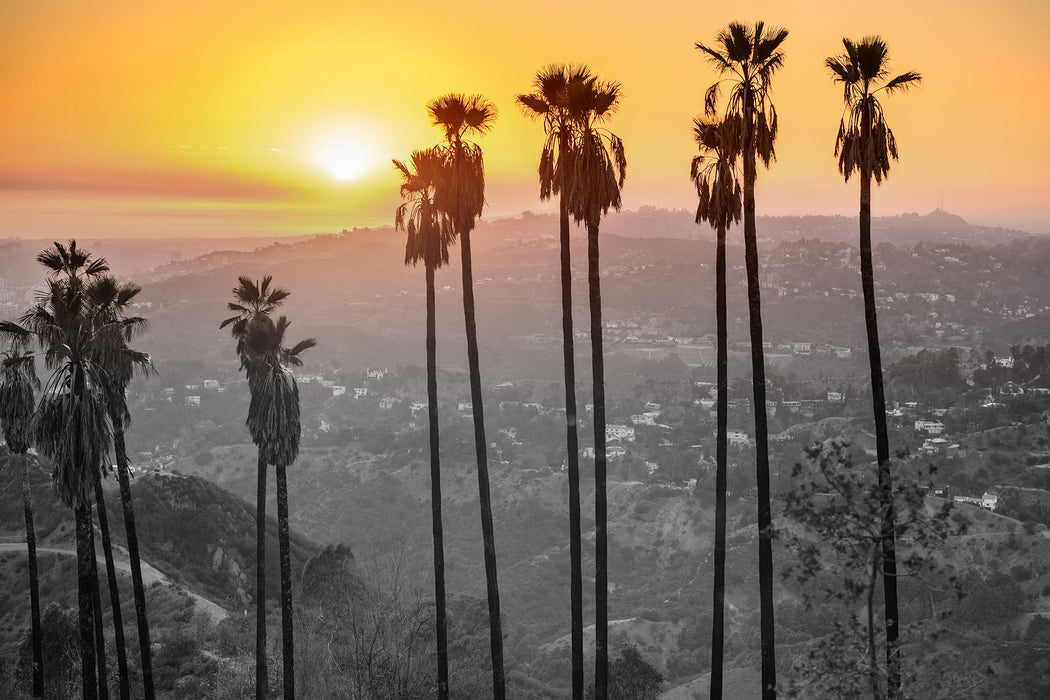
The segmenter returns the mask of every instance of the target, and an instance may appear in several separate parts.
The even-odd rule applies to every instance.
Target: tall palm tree
[[[32,423],[33,442],[39,451],[53,462],[52,478],[57,495],[75,514],[78,570],[78,599],[83,697],[92,700],[105,693],[97,675],[92,594],[97,591],[94,569],[91,508],[92,492],[97,473],[104,468],[111,443],[111,430],[105,400],[99,388],[105,383],[104,371],[96,361],[100,354],[98,346],[105,338],[84,296],[79,275],[72,275],[65,280],[50,279],[37,305],[24,315],[18,323],[0,322],[0,334],[24,344],[34,339],[43,351],[46,365],[52,372],[45,386]]]
[[[582,556],[582,539],[577,408],[575,385],[575,355],[573,334],[570,239],[570,226],[567,197],[573,165],[575,139],[574,116],[570,111],[567,99],[569,86],[574,83],[590,80],[592,76],[586,66],[549,65],[538,71],[531,93],[519,94],[516,99],[528,117],[542,119],[546,136],[541,152],[539,170],[540,200],[548,200],[553,193],[559,195],[559,209],[564,381],[565,387],[567,463],[569,493],[571,637],[572,673],[571,683],[573,698],[581,699],[584,692],[583,647]]]
[[[567,85],[565,100],[576,132],[576,143],[571,176],[568,180],[567,209],[576,222],[585,224],[588,241],[588,281],[590,320],[595,457],[595,581],[596,597],[595,689],[596,699],[605,700],[608,692],[608,552],[606,474],[607,468],[603,346],[599,265],[599,220],[611,207],[617,210],[621,207],[621,193],[626,173],[626,157],[622,140],[601,126],[618,108],[621,89],[619,83],[591,78],[572,82]]]
[[[900,694],[901,672],[894,530],[895,521],[880,347],[878,333],[871,239],[871,181],[873,177],[879,185],[890,172],[890,159],[898,160],[897,144],[878,100],[878,93],[892,94],[905,91],[922,81],[920,73],[909,71],[888,80],[889,51],[884,41],[877,36],[868,36],[856,42],[843,38],[844,54],[827,58],[825,63],[834,81],[842,84],[845,107],[836,138],[835,154],[838,158],[838,170],[847,182],[854,172],[860,174],[860,242],[861,270],[876,436],[878,475],[882,515],[881,546],[887,645],[887,697],[896,698]]]
[[[106,393],[110,422],[113,427],[114,449],[135,603],[145,700],[154,700],[155,694],[152,672],[151,644],[134,513],[129,480],[129,466],[124,435],[131,418],[125,399],[125,390],[135,370],[146,373],[153,371],[149,356],[127,347],[127,341],[147,328],[145,318],[127,315],[131,304],[142,288],[130,283],[119,283],[110,275],[100,275],[86,286],[85,293],[98,312],[100,320],[109,325],[117,351],[109,353],[102,358],[106,365]],[[101,488],[96,491],[96,499],[101,503]],[[100,508],[100,520],[104,515],[104,508]],[[120,631],[120,625],[114,625]]]
[[[480,146],[465,139],[472,134],[481,135],[490,130],[497,114],[494,105],[482,96],[472,95],[448,94],[430,101],[427,106],[433,124],[444,129],[445,143],[435,148],[442,161],[442,174],[434,196],[434,205],[439,213],[448,218],[453,234],[459,237],[461,248],[463,298],[478,479],[490,628],[490,647],[493,681],[493,695],[498,700],[505,698],[501,619],[487,457],[487,447],[478,353],[470,242],[470,234],[483,210],[485,185],[483,156]]]
[[[394,159],[393,164],[402,176],[401,195],[404,201],[397,209],[395,215],[395,229],[406,231],[405,265],[424,263],[426,292],[426,334],[427,380],[430,452],[434,575],[436,618],[436,643],[438,674],[438,700],[449,700],[448,657],[440,468],[438,406],[436,370],[435,270],[449,262],[448,246],[454,241],[449,219],[438,214],[434,206],[434,196],[441,177],[442,163],[440,155],[433,149],[412,152],[411,166]]]
[[[699,199],[695,223],[707,222],[716,229],[717,406],[716,465],[716,495],[713,606],[710,694],[712,698],[720,698],[722,694],[724,631],[726,533],[727,425],[728,403],[727,345],[726,232],[731,224],[740,220],[742,192],[735,165],[739,152],[739,125],[732,120],[718,121],[696,118],[694,122],[694,138],[701,152],[692,159],[691,178],[696,186]]]
[[[285,700],[293,700],[295,696],[294,653],[292,607],[292,590],[286,469],[297,458],[301,433],[299,392],[295,380],[287,367],[302,365],[301,352],[317,345],[314,338],[305,339],[289,349],[284,346],[285,333],[291,322],[282,315],[275,324],[269,316],[262,316],[248,326],[245,339],[245,358],[248,365],[249,388],[251,395],[247,427],[260,453],[260,461],[275,466],[278,518],[279,557],[281,577],[282,643],[284,669],[283,684]]]
[[[269,318],[270,314],[279,307],[290,293],[282,288],[271,288],[272,276],[267,275],[259,282],[244,276],[239,277],[237,285],[233,288],[234,302],[228,303],[228,309],[237,313],[221,323],[220,328],[231,327],[231,333],[236,341],[236,351],[241,363],[241,368],[246,370],[250,390],[255,380],[254,374],[262,371],[261,365],[250,361],[246,343],[251,328]],[[264,700],[268,695],[269,682],[266,662],[265,557],[265,521],[267,460],[264,451],[259,449],[257,464],[256,569],[256,700]]]
[[[767,168],[775,157],[775,144],[778,128],[776,111],[770,96],[773,77],[785,59],[780,48],[789,33],[785,29],[767,28],[762,21],[750,26],[734,22],[718,33],[713,46],[695,44],[729,83],[729,97],[726,112],[739,126],[740,151],[743,158],[743,214],[753,382],[753,409],[755,420],[756,468],[758,495],[759,563],[762,675],[762,698],[775,698],[776,692],[772,552],[773,531],[771,514],[765,372],[755,208],[756,159],[760,159]],[[714,116],[722,80],[711,85],[705,96],[705,113]]]
[[[41,386],[35,372],[35,362],[33,353],[13,349],[4,355],[0,377],[0,424],[10,452],[19,457],[22,464],[22,493],[25,519],[31,611],[31,632],[33,663],[33,697],[42,700],[44,696],[44,677],[41,630],[41,620],[33,509],[29,477],[30,459],[27,454],[31,441],[31,422],[35,407],[34,390]]]

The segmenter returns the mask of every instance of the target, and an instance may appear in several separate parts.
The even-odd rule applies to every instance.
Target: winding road
[[[201,596],[174,582],[167,576],[145,561],[141,561],[141,570],[144,588],[156,583],[173,586],[183,591],[193,599],[196,610],[209,616],[213,622],[218,622],[228,617],[228,611],[216,603]],[[76,556],[76,550],[46,547],[36,547],[37,554],[52,554],[62,556]],[[23,542],[0,543],[0,553],[9,552],[27,552],[27,544]],[[126,559],[119,558],[114,556],[114,568],[130,577],[131,571],[130,562]],[[105,564],[104,556],[98,556],[97,560],[100,568],[104,570]],[[126,557],[126,551],[117,545],[116,550]]]

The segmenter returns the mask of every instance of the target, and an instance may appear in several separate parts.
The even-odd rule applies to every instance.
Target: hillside
[[[199,612],[216,621],[248,608],[254,592],[255,508],[210,482],[192,477],[151,475],[135,479],[132,487],[151,622],[160,630],[188,622]],[[76,581],[75,546],[72,515],[56,498],[50,486],[50,474],[34,457],[31,477],[43,604],[53,601],[75,608]],[[19,474],[7,452],[0,459],[0,492],[11,495],[0,503],[0,583],[4,592],[0,600],[0,652],[8,651],[28,625],[27,583],[24,542],[24,527]],[[107,491],[107,508],[122,591],[122,608],[126,623],[134,616],[120,500],[111,479]],[[276,546],[277,524],[271,516],[268,520],[267,597],[279,601],[279,575]],[[297,579],[306,561],[320,549],[297,533],[292,536],[293,573]]]

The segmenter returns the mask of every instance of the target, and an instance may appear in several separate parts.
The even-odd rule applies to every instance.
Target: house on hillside
[[[999,495],[991,492],[986,492],[982,495],[981,502],[981,507],[990,511],[996,511]]]
[[[942,434],[945,428],[944,424],[939,421],[918,420],[914,422],[914,429],[918,432],[924,432],[930,435],[938,435]]]
[[[615,439],[620,440],[624,440],[632,442],[635,440],[635,431],[634,427],[621,424],[606,425],[606,440],[610,441]]]
[[[748,446],[750,443],[750,439],[748,435],[745,431],[733,430],[727,430],[727,441],[729,445],[744,447]]]

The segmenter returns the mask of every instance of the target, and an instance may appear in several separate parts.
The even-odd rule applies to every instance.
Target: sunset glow
[[[971,221],[1050,231],[1050,135],[1041,125],[1050,97],[1042,67],[1042,32],[1050,22],[1047,4],[1026,0],[840,5],[830,14],[825,3],[754,2],[745,10],[675,3],[533,3],[527,8],[459,2],[443,7],[412,1],[394,6],[323,1],[302,3],[244,2],[53,2],[4,4],[0,16],[8,38],[0,47],[0,235],[78,234],[154,235],[202,233],[323,232],[355,225],[387,225],[399,198],[389,162],[440,140],[423,109],[428,100],[449,91],[485,94],[501,111],[492,132],[483,138],[489,184],[487,217],[552,209],[537,199],[535,172],[543,131],[513,104],[514,94],[528,90],[536,69],[549,62],[587,62],[598,75],[623,83],[623,105],[608,126],[625,141],[629,165],[623,206],[693,207],[695,198],[687,176],[693,148],[689,126],[715,73],[692,46],[710,39],[729,21],[761,19],[787,28],[786,61],[773,90],[781,125],[775,167],[760,174],[759,214],[855,213],[853,188],[841,182],[831,153],[842,97],[827,75],[822,59],[841,51],[841,38],[880,33],[891,47],[891,71],[921,70],[921,88],[884,101],[902,156],[876,198],[876,215],[931,211],[941,204]],[[225,215],[229,208],[252,212],[251,221]],[[1023,109],[1006,108],[1023,93]]]

